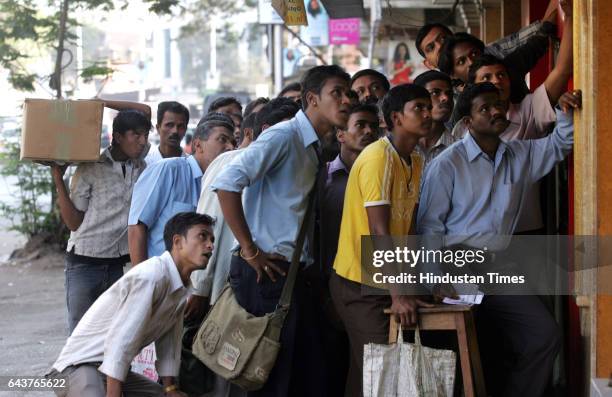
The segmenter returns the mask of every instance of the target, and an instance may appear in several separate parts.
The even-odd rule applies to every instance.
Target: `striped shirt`
[[[453,136],[448,129],[445,129],[441,136],[431,148],[426,148],[420,145],[420,144],[415,147],[415,151],[421,156],[424,162],[424,170],[430,162],[438,155],[444,150],[454,143],[456,140]]]
[[[145,168],[145,164],[142,159],[119,162],[113,159],[108,147],[102,153],[98,162],[79,164],[71,182],[70,197],[76,208],[84,213],[83,221],[76,231],[71,232],[67,247],[68,253],[74,248],[74,254],[96,258],[116,258],[128,254],[127,228],[129,212],[133,188],[138,178]]]
[[[133,268],[101,295],[87,311],[67,341],[53,367],[59,372],[72,365],[102,362],[98,371],[124,382],[133,358],[146,346],[155,341],[157,359],[156,366],[159,376],[177,376],[179,372],[184,312],[188,291],[170,254],[166,251],[160,257],[153,257]]]

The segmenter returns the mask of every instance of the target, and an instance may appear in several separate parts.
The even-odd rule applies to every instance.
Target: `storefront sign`
[[[331,19],[329,22],[329,40],[330,44],[351,44],[356,45],[360,44],[360,18],[348,18],[346,19]]]
[[[260,24],[283,24],[284,22],[280,15],[278,14],[272,6],[272,0],[258,0],[258,20]]]
[[[282,18],[287,26],[292,26],[299,25],[303,25],[307,26],[308,24],[305,7],[304,6],[303,0],[272,0],[272,6]]]
[[[300,28],[300,35],[305,42],[312,46],[327,46],[329,43],[329,17],[321,1],[319,0],[302,0],[305,4],[306,13],[308,21],[308,26]]]

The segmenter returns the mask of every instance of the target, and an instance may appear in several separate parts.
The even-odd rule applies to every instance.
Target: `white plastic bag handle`
[[[420,330],[418,324],[417,324],[415,328],[415,340],[414,344],[418,346],[421,346]],[[403,339],[403,330],[401,326],[401,324],[398,328],[398,332],[397,341],[396,343],[401,344],[404,342]]]

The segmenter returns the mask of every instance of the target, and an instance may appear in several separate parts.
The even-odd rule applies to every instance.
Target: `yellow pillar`
[[[607,105],[608,99],[612,97],[612,57],[609,53],[612,46],[612,3],[608,0],[583,0],[574,2],[574,86],[583,90],[583,110],[576,113],[575,124],[576,128],[574,181],[575,185],[575,234],[586,236],[612,236],[612,160],[612,113]],[[609,269],[601,268],[591,272],[581,272],[576,279],[579,290],[588,292],[585,296],[580,297],[582,331],[585,338],[585,348],[590,354],[587,364],[587,381],[592,377],[608,378],[612,372],[612,297],[602,292],[602,286],[612,283]],[[599,266],[603,265],[603,254],[605,247],[597,247]]]

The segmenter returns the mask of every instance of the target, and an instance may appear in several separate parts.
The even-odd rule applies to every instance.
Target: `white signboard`
[[[260,24],[283,24],[284,22],[278,13],[274,9],[272,6],[272,0],[258,0],[258,19]]]

